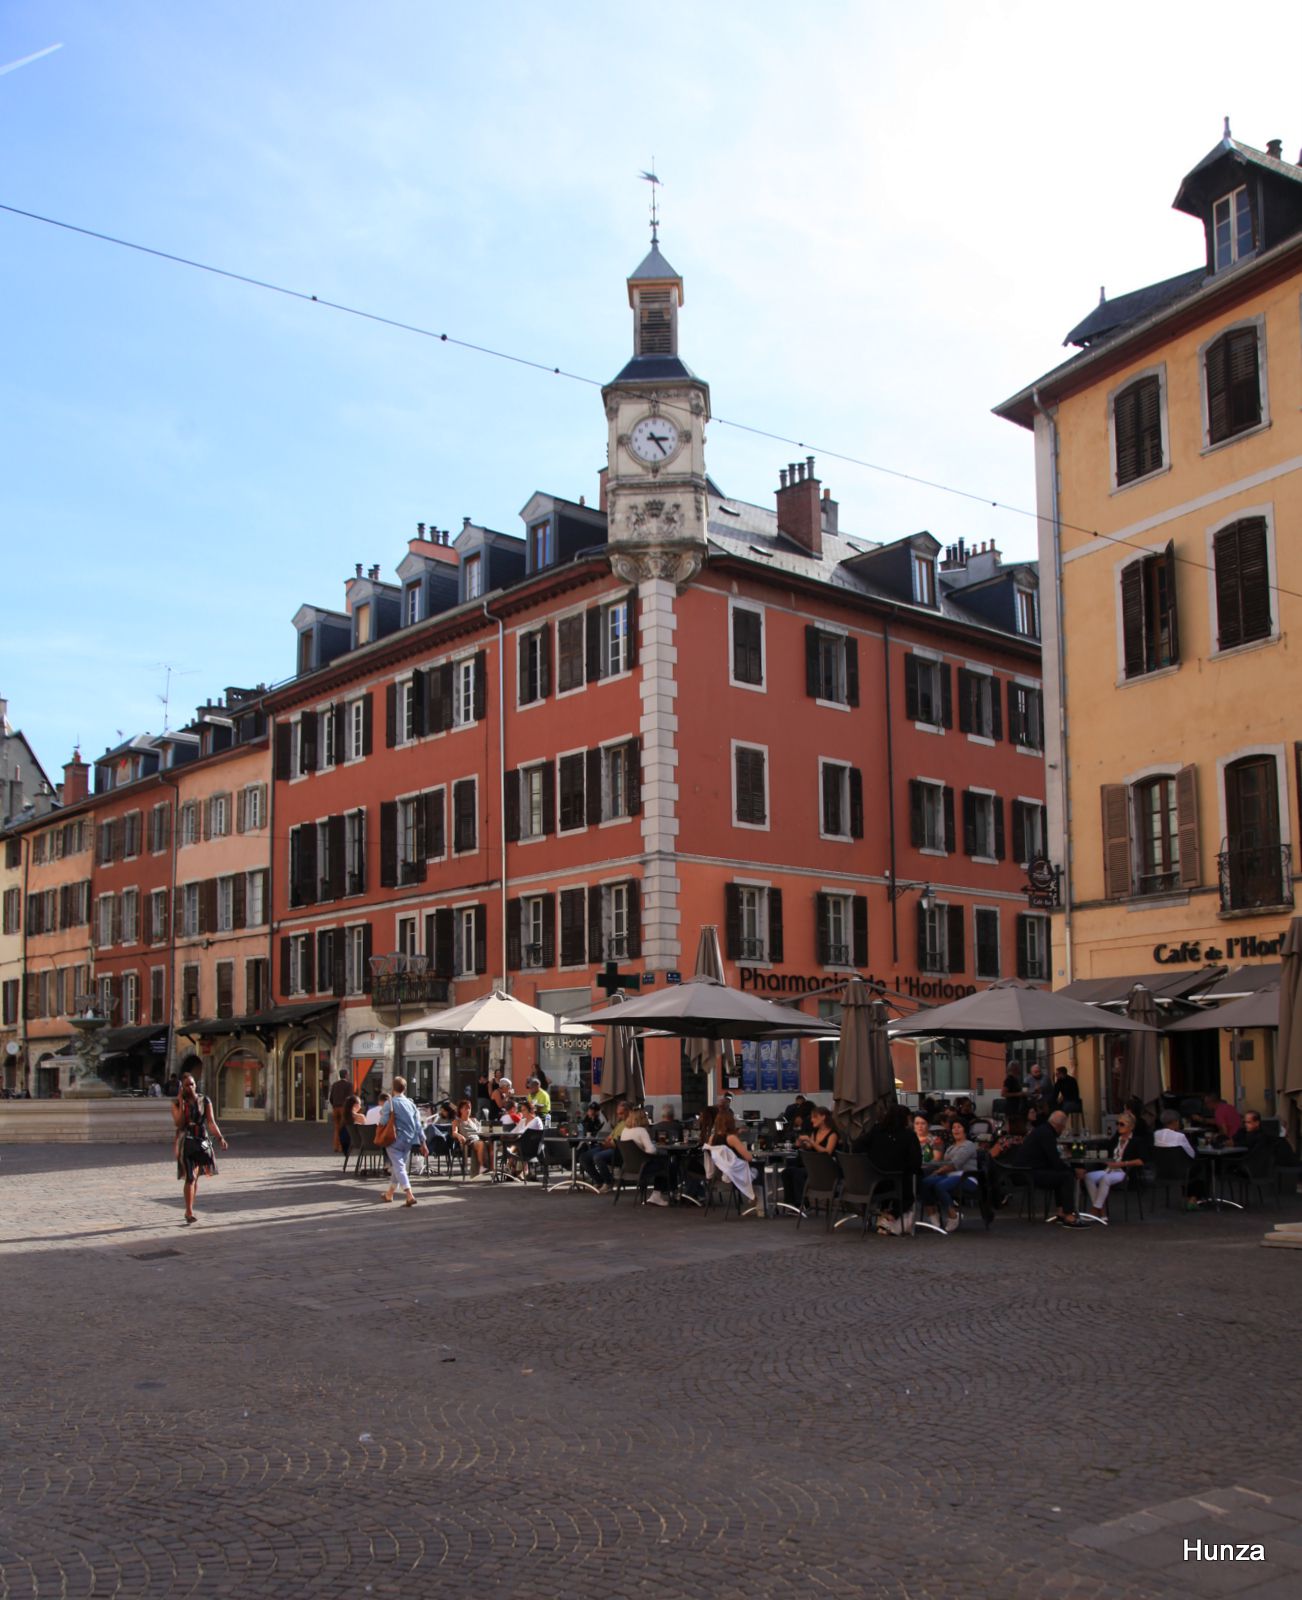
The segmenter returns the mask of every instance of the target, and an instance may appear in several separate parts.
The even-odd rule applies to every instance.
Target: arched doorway
[[[243,1047],[224,1058],[218,1069],[215,1102],[219,1116],[233,1118],[266,1119],[269,1083],[266,1065],[260,1058]]]
[[[282,1114],[286,1120],[314,1122],[324,1120],[328,1114],[328,1096],[332,1057],[330,1048],[315,1035],[288,1045],[282,1073]]]

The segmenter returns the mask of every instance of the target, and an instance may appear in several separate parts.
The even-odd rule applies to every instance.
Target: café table
[[[1195,1147],[1198,1159],[1207,1161],[1210,1178],[1210,1194],[1199,1202],[1200,1208],[1229,1209],[1242,1210],[1243,1206],[1224,1195],[1221,1185],[1223,1164],[1229,1159],[1244,1159],[1249,1153],[1246,1147],[1231,1145],[1222,1146],[1202,1145]]]

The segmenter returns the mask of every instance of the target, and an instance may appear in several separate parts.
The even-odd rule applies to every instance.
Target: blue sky
[[[686,279],[681,351],[710,385],[716,414],[1030,508],[1034,491],[1029,436],[989,416],[993,404],[1062,358],[1061,336],[1097,300],[1198,264],[1198,227],[1168,209],[1180,178],[1217,140],[1224,114],[1249,144],[1280,136],[1289,158],[1302,146],[1302,18],[1285,7],[1229,49],[1222,6],[873,4],[629,6],[228,0],[192,5],[7,0],[0,12],[0,67],[56,42],[61,50],[0,77],[0,201],[605,379],[622,365],[632,336],[622,280],[646,249],[646,190],[635,174],[654,159],[663,180],[663,250]],[[0,694],[54,776],[77,738],[92,758],[119,735],[161,728],[165,663],[174,668],[172,725],[222,686],[284,679],[293,669],[292,615],[304,600],[336,605],[356,561],[391,572],[418,520],[456,529],[464,517],[518,533],[518,511],[536,489],[594,499],[606,428],[595,390],[268,294],[0,213],[0,285],[7,322],[0,392],[6,620],[0,639]],[[927,527],[942,540],[995,538],[1008,556],[1034,554],[1033,522],[841,463],[822,462],[847,531],[882,539]],[[710,472],[729,493],[767,503],[791,450],[715,423],[707,441]]]

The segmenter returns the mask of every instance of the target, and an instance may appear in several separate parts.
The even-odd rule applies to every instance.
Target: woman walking
[[[171,1109],[177,1131],[175,1143],[178,1179],[184,1180],[185,1225],[195,1223],[194,1202],[201,1175],[213,1175],[217,1172],[212,1143],[214,1138],[225,1152],[228,1146],[216,1123],[210,1100],[198,1092],[194,1075],[186,1073],[181,1080],[179,1094]]]
[[[383,1109],[379,1121],[381,1127],[393,1126],[395,1131],[391,1141],[384,1145],[393,1175],[393,1181],[380,1198],[385,1202],[392,1202],[396,1189],[403,1190],[406,1206],[416,1205],[407,1168],[411,1150],[417,1147],[424,1158],[429,1156],[418,1108],[406,1095],[406,1079],[397,1075],[393,1080],[393,1094]]]

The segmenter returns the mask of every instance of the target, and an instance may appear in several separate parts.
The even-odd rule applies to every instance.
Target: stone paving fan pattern
[[[703,1217],[505,1186],[427,1187],[415,1212],[397,1214],[300,1136],[275,1130],[241,1137],[200,1199],[201,1225],[181,1230],[179,1193],[164,1160],[121,1151],[0,1151],[0,1249],[5,1254],[3,1455],[0,1459],[0,1595],[319,1597],[378,1595],[759,1596],[821,1593],[946,1600],[1249,1594],[1260,1600],[1300,1592],[1302,1477],[1290,1439],[1301,1291],[1292,1253],[1261,1250],[1262,1217],[1170,1217],[1079,1234],[1014,1222],[925,1242]],[[1252,1512],[1273,1518],[1264,1566],[1171,1563],[1160,1540],[1189,1506],[1188,1526],[1226,1529]],[[1260,1402],[1270,1425],[1240,1428]]]

